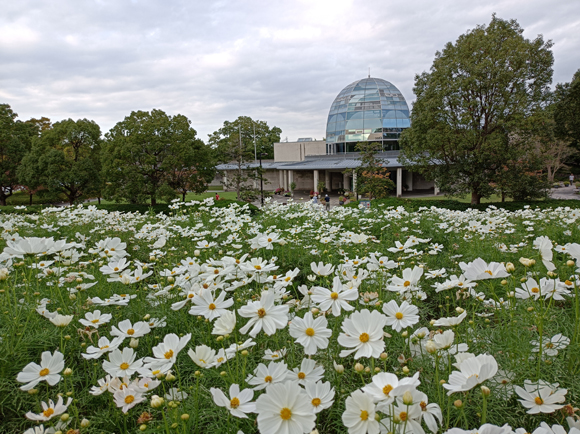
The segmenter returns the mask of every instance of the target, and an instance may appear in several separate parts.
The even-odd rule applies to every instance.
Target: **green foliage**
[[[29,189],[35,189],[42,186],[50,193],[57,194],[64,194],[70,205],[100,190],[100,158],[101,136],[100,127],[93,121],[82,119],[75,121],[68,119],[54,124],[52,128],[46,128],[41,135],[33,140],[32,149],[23,159],[18,172],[21,183],[25,184]]]
[[[525,121],[545,102],[552,76],[553,58],[550,41],[544,42],[541,36],[531,41],[523,37],[523,30],[515,20],[505,21],[493,16],[491,24],[479,26],[459,37],[455,44],[448,43],[442,52],[437,52],[431,70],[416,76],[414,91],[417,97],[411,116],[411,128],[406,130],[402,136],[400,160],[408,167],[423,174],[428,180],[434,180],[441,190],[451,194],[472,193],[472,202],[477,203],[494,192],[493,182],[497,184],[506,166],[515,167],[520,164],[527,169],[532,161],[533,148],[528,140],[510,141],[510,134],[517,133],[523,136],[530,127]]]
[[[161,110],[154,109],[150,112],[139,111],[133,112],[122,121],[116,124],[107,134],[102,159],[104,176],[106,181],[105,197],[118,201],[127,200],[131,203],[144,203],[150,200],[151,205],[156,205],[158,199],[168,201],[175,197],[177,191],[183,195],[189,190],[197,192],[205,191],[215,172],[214,156],[212,150],[196,137],[196,133],[187,117],[180,115],[170,116]]]
[[[357,173],[357,190],[360,195],[368,195],[369,199],[378,198],[384,198],[388,196],[390,191],[395,188],[395,184],[390,178],[390,171],[384,167],[382,161],[377,157],[377,153],[382,151],[382,144],[374,142],[361,142],[357,144],[355,149],[360,153],[360,166],[356,169]]]
[[[556,124],[556,132],[559,137],[565,139],[572,141],[573,145],[580,150],[580,69],[574,75],[572,81],[569,83],[560,84],[556,86],[556,95],[558,99],[556,104],[554,116]]]
[[[17,171],[23,158],[30,147],[32,138],[37,134],[36,128],[30,124],[15,120],[17,116],[7,104],[0,104],[0,205],[6,205],[6,199],[14,193],[18,183]]]

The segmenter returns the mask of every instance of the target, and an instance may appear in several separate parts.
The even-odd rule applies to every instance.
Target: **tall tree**
[[[77,201],[87,196],[97,188],[100,177],[100,163],[101,131],[99,126],[93,121],[85,119],[74,120],[68,119],[56,123],[50,128],[44,130],[39,137],[34,139],[31,151],[25,157],[19,170],[19,176],[22,183],[32,189],[42,185],[51,193],[64,194],[71,205]]]
[[[270,128],[265,121],[255,121],[249,117],[241,116],[233,122],[225,121],[222,127],[209,136],[209,145],[216,150],[219,162],[232,164],[236,169],[230,172],[227,182],[228,186],[235,188],[238,200],[248,200],[258,197],[258,189],[253,186],[263,175],[258,167],[247,167],[259,158],[261,153],[263,159],[273,159],[273,144],[280,141],[281,128],[275,127]]]
[[[525,127],[527,118],[545,103],[551,82],[553,58],[550,41],[545,42],[541,36],[531,41],[523,37],[523,30],[515,20],[505,21],[494,16],[488,26],[482,25],[460,36],[455,43],[448,43],[442,52],[437,52],[431,70],[416,76],[414,91],[417,97],[411,116],[411,127],[403,133],[400,161],[434,181],[439,187],[450,194],[461,194],[470,192],[473,204],[480,203],[481,198],[491,195],[508,161],[521,161],[522,157],[528,155],[532,144],[527,141],[518,142],[517,146],[509,140],[509,134]]]
[[[13,194],[19,183],[18,180],[17,172],[22,160],[29,149],[32,138],[36,133],[36,129],[32,126],[15,119],[18,115],[13,112],[9,105],[5,104],[0,104],[0,205],[5,206],[7,198]]]
[[[571,83],[557,84],[555,92],[556,100],[554,110],[555,132],[558,139],[568,142],[577,150],[580,151],[580,69],[574,75]],[[580,163],[577,159],[576,164]]]
[[[152,205],[156,204],[158,199],[168,200],[174,197],[176,189],[183,194],[183,188],[199,189],[213,178],[213,152],[196,137],[196,133],[187,117],[180,115],[170,116],[161,110],[154,109],[150,112],[141,111],[133,112],[108,132],[103,154],[103,171],[107,186],[105,190],[105,196],[119,201],[125,199],[135,203],[143,203],[149,200]]]
[[[378,199],[388,197],[390,192],[395,186],[394,182],[390,179],[390,171],[383,166],[383,162],[377,157],[377,153],[382,152],[382,144],[374,142],[361,142],[356,145],[356,149],[360,154],[359,160],[361,165],[356,169],[357,173],[357,193],[364,195],[368,195],[369,199],[378,198]]]

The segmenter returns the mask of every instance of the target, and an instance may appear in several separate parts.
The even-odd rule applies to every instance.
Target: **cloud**
[[[0,19],[0,102],[10,104],[22,119],[45,116],[57,121],[66,118],[87,118],[95,120],[105,132],[133,110],[163,109],[170,114],[186,114],[203,140],[227,121],[244,114],[282,128],[284,137],[323,137],[330,104],[344,86],[369,74],[392,81],[412,103],[414,75],[430,68],[435,52],[468,30],[490,21],[492,13],[503,19],[517,19],[529,39],[541,34],[554,42],[554,82],[569,81],[580,64],[580,3],[563,0],[508,0],[477,3],[459,0],[409,0],[405,2],[378,0],[294,0],[265,2],[256,0],[207,2],[143,0],[58,1],[50,2],[24,1],[7,3]]]

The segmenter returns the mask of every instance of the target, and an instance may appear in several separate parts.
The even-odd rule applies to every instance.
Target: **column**
[[[403,183],[402,176],[402,168],[397,168],[396,185],[396,193],[397,197],[401,197],[402,195],[402,181]]]
[[[413,174],[411,171],[407,171],[406,174],[406,183],[408,187],[407,191],[413,191]]]
[[[343,189],[346,190],[350,190],[349,174],[343,173]]]
[[[439,193],[439,189],[435,183],[434,188],[434,194],[436,197]]]
[[[288,172],[288,185],[290,190],[290,185],[292,184],[293,180],[293,172],[294,171],[290,170]]]
[[[223,191],[227,191],[228,184],[227,181],[227,171],[224,171],[223,174],[222,183],[223,187]]]
[[[330,193],[332,185],[331,184],[331,174],[329,170],[325,170],[325,186],[326,188]]]
[[[315,191],[316,192],[318,187],[317,187],[319,180],[319,172],[318,170],[314,170],[313,179],[313,185],[314,183],[313,191]]]
[[[357,174],[356,170],[353,170],[353,184],[352,189],[355,194],[355,196],[358,196],[357,191]]]
[[[288,170],[284,170],[283,181],[283,185],[284,191],[287,191],[288,189]]]
[[[283,188],[283,170],[278,170],[279,176],[279,188]]]

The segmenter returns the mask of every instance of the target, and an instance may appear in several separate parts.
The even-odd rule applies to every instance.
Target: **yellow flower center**
[[[216,305],[214,303],[210,303],[212,304],[209,304],[208,308],[211,310],[215,310],[216,309]]]
[[[237,397],[233,397],[230,402],[231,408],[235,408],[239,407],[240,403],[239,399]]]
[[[133,335],[135,332],[135,330],[131,328],[132,329],[128,329],[127,332],[128,335]]]
[[[135,399],[133,395],[129,395],[125,397],[124,402],[127,404],[131,404]]]
[[[389,383],[388,385],[384,386],[382,390],[385,395],[389,395],[389,394],[393,389],[393,385],[392,387]]]
[[[192,293],[188,294],[188,296],[187,297],[191,299],[192,298],[194,297],[194,294],[190,294]]]
[[[359,336],[359,340],[363,343],[364,343],[368,342],[370,338],[368,334],[367,333],[363,333]]]
[[[116,272],[120,270],[119,269],[118,267],[114,267],[114,271]]]
[[[406,421],[408,417],[407,413],[403,411],[399,415],[400,420],[402,421]]]
[[[95,324],[99,322],[101,320],[97,319],[95,319],[91,321],[94,325]]]
[[[120,365],[120,369],[125,370],[127,370],[128,369],[130,365],[124,362]]]
[[[259,308],[261,309],[258,309],[257,313],[259,317],[260,318],[264,318],[262,317],[266,316],[266,312],[264,308]]]
[[[215,275],[219,274],[219,270],[217,269],[215,269],[214,272]]]
[[[544,402],[542,398],[538,397],[537,396],[534,400],[537,405],[542,405]]]
[[[109,346],[107,345],[104,346],[99,348],[102,350],[107,349],[105,348],[109,348]]]
[[[170,350],[165,353],[164,356],[167,359],[171,359],[171,356],[172,358],[174,354],[173,350],[170,349]]]
[[[305,330],[305,334],[308,336],[314,336],[315,334],[315,330],[312,328],[308,328]]]
[[[330,295],[330,297],[334,300],[338,299],[339,296],[337,292],[332,292]]]
[[[49,373],[49,369],[47,368],[42,369],[39,373],[40,376],[44,376],[43,377],[48,375]]]
[[[532,289],[531,287],[531,292],[534,293],[538,293],[540,292],[539,288],[535,287],[533,287]]]
[[[269,376],[266,376],[264,380],[266,380],[264,381],[270,383],[274,380],[273,379],[272,377],[268,375]]]
[[[255,265],[254,267],[256,270],[260,270],[263,268],[259,265]]]
[[[395,316],[398,320],[401,320],[403,318],[403,314],[401,312],[397,312]]]
[[[361,420],[366,421],[368,418],[368,412],[364,410],[362,410],[360,416]]]
[[[300,372],[298,373],[298,377],[300,380],[304,380],[306,378],[306,374],[304,372]]]
[[[272,238],[268,238],[268,242],[272,242]]]
[[[289,276],[285,278],[285,281],[288,282],[293,278]]]
[[[493,274],[490,270],[486,270],[485,273],[490,274],[488,275],[493,276]]]
[[[288,420],[290,419],[292,415],[292,411],[288,408],[284,407],[280,412],[280,417],[284,420]]]
[[[318,398],[314,398],[311,402],[314,407],[317,407],[321,404],[321,400]]]
[[[54,414],[54,410],[53,408],[49,408],[43,411],[43,415],[48,418],[53,414]]]
[[[407,287],[411,285],[411,282],[409,281],[405,281],[403,285],[405,287]]]

